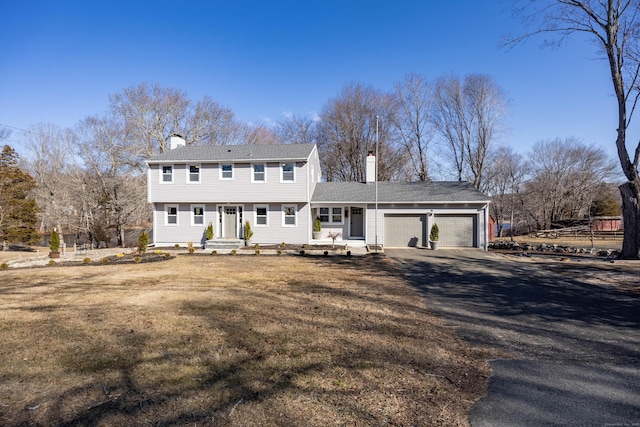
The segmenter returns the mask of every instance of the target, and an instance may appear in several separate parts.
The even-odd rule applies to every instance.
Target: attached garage
[[[477,247],[477,215],[435,215],[434,223],[438,224],[440,245],[444,247]]]
[[[427,246],[428,242],[426,230],[427,226],[427,222],[426,215],[384,214],[384,247],[406,247]]]

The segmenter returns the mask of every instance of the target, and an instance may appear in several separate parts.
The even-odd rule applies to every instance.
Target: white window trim
[[[165,204],[164,208],[165,226],[173,227],[178,226],[179,226],[179,206],[176,204]],[[169,208],[175,208],[176,210],[176,223],[174,224],[169,223],[169,211],[168,213]]]
[[[267,167],[266,163],[252,163],[251,166],[251,182],[254,183],[266,183],[267,181]],[[259,180],[255,180],[255,166],[257,165],[262,165],[264,168],[264,180],[260,181]]]
[[[202,204],[192,204],[190,207],[191,226],[196,226],[201,227],[206,226],[206,215],[205,206]],[[194,208],[196,208],[198,207],[202,208],[203,216],[202,214],[203,223],[201,224],[197,224],[195,223],[195,219]]]
[[[344,207],[340,206],[332,206],[330,210],[330,215],[329,220],[330,218],[330,224],[335,225],[344,225],[345,211]],[[339,221],[334,221],[333,218],[334,213],[333,210],[337,208],[337,209],[340,209],[340,214],[341,220]]]
[[[317,217],[320,217],[320,209],[325,208],[329,210],[328,217],[329,221],[325,222],[326,221],[322,221],[320,222],[324,225],[344,225],[345,223],[345,208],[341,206],[318,206],[317,209]],[[339,222],[334,222],[333,219],[333,208],[337,208],[341,209],[341,216],[342,220]]]
[[[175,166],[173,165],[161,164],[159,170],[159,183],[162,184],[173,184],[174,180],[175,170]],[[171,181],[164,181],[164,177],[163,168],[168,166],[171,167]]]
[[[201,183],[202,169],[201,164],[197,164],[193,163],[191,164],[187,164],[186,167],[186,183],[189,184],[199,184]],[[191,181],[190,178],[190,167],[192,166],[197,166],[199,171],[198,176],[198,181]]]
[[[281,208],[282,220],[282,227],[297,227],[298,225],[298,210],[297,205],[293,204],[283,204]],[[286,224],[285,218],[286,220],[285,209],[288,208],[292,208],[290,207],[294,208],[294,224]]]
[[[219,179],[222,180],[233,180],[235,175],[235,168],[233,163],[219,163]],[[231,167],[231,178],[223,177],[223,166],[227,166],[228,165],[232,166]]]
[[[295,183],[296,181],[296,162],[284,162],[280,164],[280,182],[283,183]],[[293,166],[292,175],[293,173],[293,180],[284,180],[284,169],[283,169],[285,164],[292,164]]]
[[[269,225],[269,206],[267,205],[254,205],[254,226],[257,227],[268,227]],[[258,224],[258,216],[257,211],[260,207],[266,209],[266,224]]]

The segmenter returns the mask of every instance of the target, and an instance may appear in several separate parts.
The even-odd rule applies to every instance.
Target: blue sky
[[[52,123],[62,127],[72,126],[85,117],[106,111],[109,96],[129,86],[147,82],[184,90],[193,101],[206,95],[232,109],[240,120],[255,123],[279,121],[287,113],[313,116],[348,83],[357,82],[388,91],[408,73],[418,73],[430,80],[448,74],[486,73],[492,75],[510,97],[509,133],[501,141],[524,153],[538,140],[573,136],[598,145],[614,156],[616,112],[607,66],[590,43],[575,37],[561,50],[541,49],[542,38],[511,49],[499,47],[501,36],[522,31],[519,20],[512,18],[501,0],[456,0],[444,1],[410,0],[383,1],[337,0],[271,1],[267,0],[151,1],[88,1],[0,0],[0,124],[26,129],[39,122]],[[21,152],[20,132],[15,131],[9,143]]]

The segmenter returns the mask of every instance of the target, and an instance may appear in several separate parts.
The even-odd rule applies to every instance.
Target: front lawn
[[[8,270],[0,274],[0,425],[221,425],[238,426],[415,425],[444,426],[467,425],[466,414],[474,401],[483,395],[488,369],[481,356],[429,314],[423,300],[388,260],[370,257],[197,257],[179,256],[166,262]]]

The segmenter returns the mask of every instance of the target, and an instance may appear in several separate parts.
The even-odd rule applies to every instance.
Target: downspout
[[[312,226],[308,226],[313,224],[312,211],[310,201],[310,193],[311,171],[310,162],[311,154],[307,157],[306,166],[307,173],[306,180],[306,192],[308,215],[309,220],[307,222],[307,243],[310,244],[312,236]]]
[[[489,205],[488,203],[483,207],[484,217],[484,252],[488,251],[489,235],[489,213],[488,215],[489,209],[488,210]]]
[[[152,202],[152,182],[151,177],[152,175],[150,166],[146,161],[147,171],[147,187],[148,191],[147,193],[148,203],[152,203],[152,243],[155,248],[156,244],[156,229],[157,231],[156,222],[156,209],[157,207],[155,202]]]

